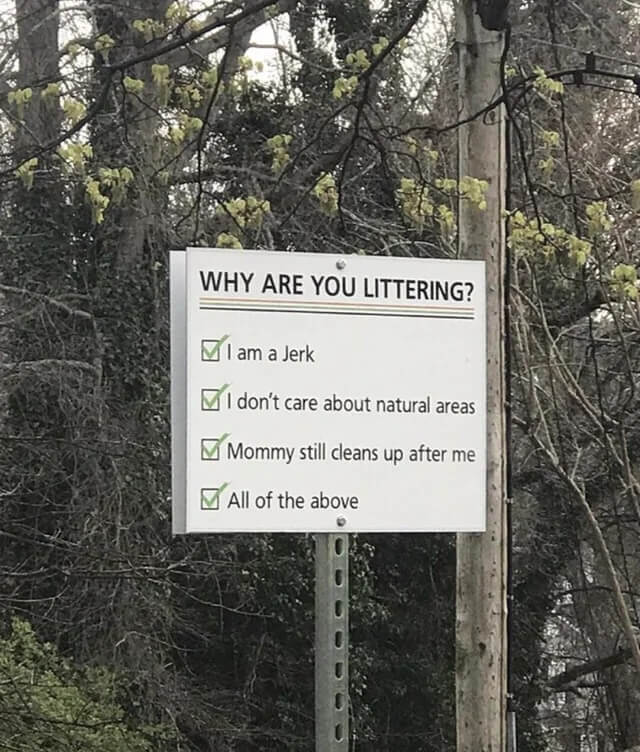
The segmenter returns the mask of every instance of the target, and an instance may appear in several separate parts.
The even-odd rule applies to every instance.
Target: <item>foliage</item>
[[[25,109],[26,105],[31,101],[33,94],[31,87],[26,87],[23,89],[8,92],[7,99],[8,103],[15,106],[19,120],[24,120]]]
[[[316,197],[323,212],[329,215],[334,215],[338,209],[338,194],[334,177],[330,174],[324,173],[319,178],[314,186],[313,191],[314,196]]]
[[[7,749],[24,752],[81,750],[85,752],[149,752],[167,748],[171,738],[166,729],[148,726],[130,727],[118,698],[118,687],[113,675],[101,668],[78,669],[60,655],[53,645],[40,642],[27,622],[14,618],[8,636],[0,640],[0,737]]]
[[[288,150],[293,138],[291,134],[277,134],[266,140],[266,146],[273,156],[272,167],[273,172],[277,173],[283,169],[290,160],[290,155]]]
[[[16,176],[20,179],[27,190],[32,187],[34,178],[34,171],[38,164],[38,159],[34,157],[21,164],[15,171]]]

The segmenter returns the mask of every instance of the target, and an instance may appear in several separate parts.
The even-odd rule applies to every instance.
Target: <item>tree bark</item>
[[[60,125],[60,113],[57,97],[42,98],[41,92],[48,82],[56,82],[59,77],[58,59],[59,55],[58,44],[59,25],[58,0],[16,0],[16,9],[18,40],[18,57],[19,61],[17,81],[17,88],[32,87],[32,97],[25,109],[24,126],[16,130],[16,147],[19,157],[26,157],[36,148],[51,141],[57,136]]]

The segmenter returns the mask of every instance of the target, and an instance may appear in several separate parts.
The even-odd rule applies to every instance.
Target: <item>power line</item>
[[[516,33],[512,36],[522,37],[532,42],[575,52],[584,56],[588,55],[591,51],[584,50],[570,45],[559,43],[555,43],[548,40],[542,39],[523,33]],[[604,60],[634,67],[640,68],[640,62],[612,56],[609,56],[598,53],[597,57]]]

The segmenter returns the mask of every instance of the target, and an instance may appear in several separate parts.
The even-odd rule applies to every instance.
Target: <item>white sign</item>
[[[174,532],[482,531],[485,525],[486,473],[486,371],[484,262],[208,249],[189,249],[171,264],[176,280],[186,270],[186,333],[178,283],[172,283],[173,379],[183,379],[186,338],[186,390],[172,386],[172,398],[187,403],[174,409]],[[182,496],[186,471],[186,498]]]

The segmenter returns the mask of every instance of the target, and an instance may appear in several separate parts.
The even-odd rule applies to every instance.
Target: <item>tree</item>
[[[528,663],[537,651],[543,673],[536,683],[534,662],[517,672],[528,681],[517,694],[527,705],[550,696],[543,674],[561,676],[566,665],[601,666],[604,673],[577,673],[582,687],[552,680],[553,691],[568,690],[548,715],[542,703],[548,739],[554,726],[582,737],[586,745],[607,749],[616,737],[623,748],[635,744],[625,712],[609,712],[608,703],[623,706],[639,669],[612,669],[608,661],[618,648],[602,636],[616,632],[628,658],[635,651],[633,577],[625,539],[634,526],[624,508],[634,507],[635,442],[626,425],[636,409],[626,365],[635,363],[634,322],[637,318],[636,260],[628,252],[634,233],[634,166],[627,155],[626,128],[638,118],[633,102],[632,73],[624,63],[633,44],[627,34],[638,21],[622,7],[597,28],[600,8],[587,4],[579,8],[548,3],[522,10],[519,40],[514,33],[514,73],[530,67],[534,55],[539,69],[514,101],[513,149],[519,170],[514,185],[511,243],[514,254],[513,343],[515,442],[514,486],[526,512],[517,517],[521,541],[534,541],[517,555],[516,596],[516,654]],[[598,725],[581,715],[588,702],[599,703]],[[602,145],[616,138],[618,158]],[[607,411],[616,416],[617,428],[608,424]],[[605,113],[620,112],[615,126]],[[548,77],[545,69],[566,72]],[[626,460],[614,460],[619,451]]]
[[[15,128],[14,148],[5,154],[2,177],[11,187],[2,209],[14,241],[2,281],[7,314],[19,321],[6,332],[6,503],[2,510],[8,608],[27,612],[40,633],[82,661],[104,661],[129,676],[131,695],[146,700],[134,712],[147,721],[172,716],[193,749],[303,748],[311,742],[311,682],[309,674],[311,624],[309,546],[305,539],[168,541],[168,463],[166,249],[194,242],[300,247],[312,228],[316,247],[351,248],[341,229],[346,223],[362,247],[374,241],[381,251],[409,235],[409,244],[432,235],[436,226],[409,183],[397,191],[372,169],[389,140],[379,125],[367,123],[379,101],[386,107],[404,101],[399,44],[419,20],[426,3],[417,4],[407,17],[396,6],[377,13],[357,4],[351,9],[328,3],[323,11],[329,34],[340,47],[338,60],[327,54],[310,7],[260,2],[240,10],[232,4],[202,12],[202,26],[182,6],[149,6],[146,10],[90,5],[91,28],[82,25],[62,49],[52,31],[44,48],[25,18],[15,37],[24,53],[15,82],[10,70],[5,122]],[[300,55],[286,65],[281,83],[264,83],[248,53],[251,31],[265,22],[267,8],[276,18],[287,10]],[[383,619],[382,610],[366,600],[372,578],[369,549],[354,547],[353,565],[361,570],[351,612]],[[354,654],[355,697],[374,674],[372,656]],[[415,162],[414,145],[399,134],[400,152],[391,161]],[[375,722],[365,697],[355,711],[375,736]],[[45,75],[29,64],[42,55],[51,59]],[[353,193],[341,185],[362,175],[365,183]],[[326,123],[318,122],[318,104],[326,111]],[[433,160],[420,145],[420,161]],[[447,208],[452,187],[442,192]],[[18,136],[29,145],[19,152]]]
[[[148,727],[131,728],[128,724],[124,709],[119,705],[117,683],[112,675],[100,668],[79,670],[61,657],[52,645],[40,643],[28,623],[14,619],[9,636],[0,641],[0,735],[5,749],[17,752],[80,750],[103,752],[147,752],[169,748],[172,732],[170,728]]]

